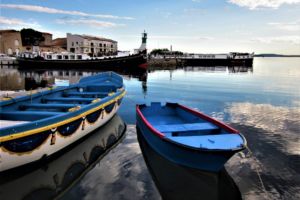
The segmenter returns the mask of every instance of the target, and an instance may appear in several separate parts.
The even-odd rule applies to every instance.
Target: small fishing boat
[[[65,87],[59,87],[45,91],[33,94],[32,91],[29,95],[16,98],[7,98],[0,102],[0,172],[32,162],[51,155],[66,147],[104,124],[114,116],[121,104],[122,99],[126,92],[124,86],[122,77],[115,73],[111,72],[105,72],[96,75],[82,78],[78,83]]]
[[[195,169],[213,172],[218,172],[222,169],[229,158],[246,147],[246,141],[242,134],[225,124],[197,111],[176,103],[166,103],[166,105],[162,105],[159,103],[151,103],[151,106],[141,105],[137,105],[136,109],[137,115],[137,126],[138,132],[151,148],[163,157],[178,165]]]

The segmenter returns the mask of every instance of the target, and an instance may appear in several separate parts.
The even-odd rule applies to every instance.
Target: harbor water
[[[162,198],[193,199],[300,199],[300,58],[254,58],[253,67],[238,66],[234,67],[213,66],[209,67],[182,67],[162,70],[151,69],[147,72],[139,73],[120,71],[124,78],[127,92],[117,116],[107,125],[54,158],[23,169],[18,169],[8,174],[0,174],[0,200],[23,199],[139,199],[158,199]],[[167,162],[147,149],[145,144],[141,152],[135,128],[135,104],[148,103],[153,102],[177,102],[196,109],[227,123],[245,135],[249,148],[231,158],[226,165],[224,170],[216,175],[203,172],[186,171]],[[22,90],[23,93],[27,93],[39,86],[45,86],[53,84],[55,78],[62,79],[68,79],[73,84],[83,76],[97,74],[98,70],[50,70],[41,68],[37,70],[19,70],[14,66],[1,66],[0,72],[0,88],[2,96],[13,96],[12,90]],[[94,152],[92,161],[85,161],[84,152]],[[189,182],[195,184],[194,191],[186,190],[194,188],[184,188]],[[126,134],[120,134],[126,130],[122,126],[124,121],[127,125]],[[74,165],[74,161],[82,159],[81,165]],[[169,185],[179,186],[177,192]],[[93,147],[102,146],[101,151]],[[15,191],[22,187],[16,196]],[[99,144],[95,144],[95,140],[99,140]],[[102,139],[103,132],[107,132]],[[156,167],[162,169],[157,171]]]

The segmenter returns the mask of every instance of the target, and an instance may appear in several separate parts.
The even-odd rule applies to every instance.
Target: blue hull
[[[145,123],[145,119],[137,112],[137,124],[138,134],[143,137],[149,146],[160,155],[170,161],[178,165],[195,169],[213,172],[219,172],[224,166],[228,159],[233,156],[236,152],[241,151],[244,147],[228,150],[218,150],[200,149],[190,148],[184,145],[178,144],[171,141],[166,137],[162,135],[159,135],[153,131],[153,127],[149,127],[149,124]]]

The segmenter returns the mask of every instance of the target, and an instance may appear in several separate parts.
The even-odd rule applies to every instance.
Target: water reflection
[[[225,169],[218,173],[211,173],[185,167],[177,165],[173,163],[162,157],[151,148],[144,139],[142,135],[140,134],[138,129],[137,131],[138,135],[138,139],[142,152],[148,168],[152,176],[155,183],[158,188],[163,199],[176,200],[187,199],[191,200],[196,199],[208,200],[227,199],[235,200],[233,199],[241,199],[241,195],[238,188],[232,179],[228,174]]]
[[[126,129],[126,126],[122,119],[116,114],[107,124],[89,135],[72,147],[64,151],[60,152],[60,156],[57,156],[48,161],[43,161],[29,165],[0,174],[0,199],[5,200],[30,199],[51,199],[59,197],[64,193],[85,174],[93,168],[96,164],[100,163],[100,159],[104,156],[106,152],[114,146],[119,139],[123,136]]]
[[[241,131],[247,139],[249,148],[252,150],[252,154],[249,153],[236,155],[229,161],[227,165],[230,170],[230,174],[234,176],[237,183],[240,187],[241,191],[245,199],[255,199],[259,198],[266,199],[299,199],[300,195],[299,191],[300,181],[299,177],[300,171],[300,121],[300,108],[296,102],[293,107],[276,106],[268,104],[256,104],[248,102],[242,103],[231,103],[225,111],[230,115],[230,120],[235,128]],[[238,164],[243,162],[243,165]]]

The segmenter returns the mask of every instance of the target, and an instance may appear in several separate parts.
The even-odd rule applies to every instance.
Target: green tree
[[[45,39],[42,34],[42,33],[33,29],[23,29],[20,31],[21,33],[22,44],[25,46],[38,46],[40,43],[41,42],[45,40]]]

